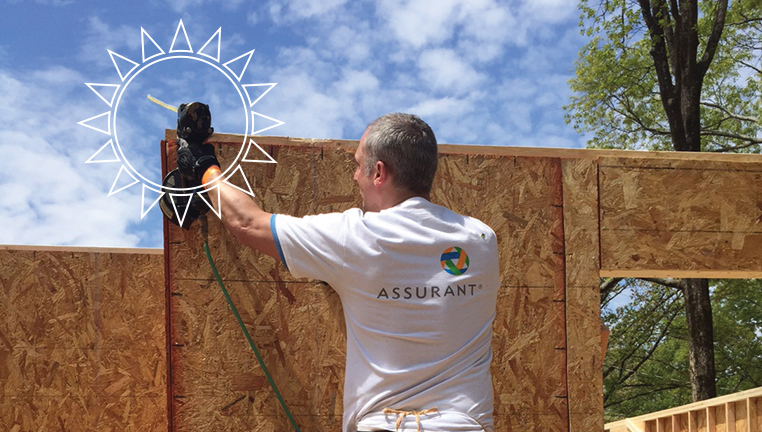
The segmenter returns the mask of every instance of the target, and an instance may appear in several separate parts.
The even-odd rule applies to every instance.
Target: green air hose
[[[204,235],[204,249],[213,273],[235,317],[258,361],[273,390],[290,421],[293,427],[297,432],[301,432],[293,416],[287,407],[261,356],[243,322],[231,298],[220,277],[209,250],[208,242]],[[202,231],[205,231],[205,224],[202,220]]]

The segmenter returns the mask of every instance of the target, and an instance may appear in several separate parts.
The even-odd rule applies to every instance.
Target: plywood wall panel
[[[732,403],[735,421],[735,427],[737,432],[745,431],[749,431],[751,427],[748,414],[748,405],[746,401],[741,400]]]
[[[654,270],[667,272],[671,270],[692,271],[758,272],[762,267],[762,235],[746,235],[738,237],[731,233],[643,231],[601,231],[602,269],[611,271],[642,270]]]
[[[0,357],[3,361],[0,367],[0,424],[3,430],[25,431],[32,430],[100,431],[153,430],[166,426],[166,367],[164,325],[163,258],[161,254],[118,253],[48,248],[48,250],[0,250],[0,310],[7,311],[0,323]]]
[[[567,421],[564,338],[562,204],[560,161],[554,158],[466,155],[443,155],[432,195],[432,201],[479,218],[493,227],[499,237],[502,283],[499,313],[514,314],[496,321],[495,333],[496,419],[498,430],[505,430],[518,419],[541,422],[543,430],[565,430]],[[340,428],[345,339],[340,303],[329,287],[296,280],[279,264],[243,248],[214,220],[210,223],[209,242],[221,275],[238,293],[233,295],[247,325],[263,346],[264,355],[295,415],[314,425],[311,430],[335,430]],[[289,429],[257,367],[233,368],[254,361],[219,294],[209,289],[213,283],[202,252],[202,241],[196,228],[186,231],[170,226],[169,248],[172,297],[172,341],[183,346],[172,348],[174,394],[174,430],[232,430],[233,426],[257,430]],[[252,164],[243,166],[248,181],[265,211],[299,215],[344,210],[361,203],[352,177],[355,167],[352,151],[346,149],[277,145],[264,147],[278,161],[277,165]],[[216,143],[223,165],[237,152],[230,143]],[[219,408],[240,399],[224,416]],[[221,345],[237,346],[243,353],[235,353]],[[237,185],[246,186],[239,177]]]
[[[603,395],[600,320],[598,197],[598,166],[596,161],[576,159],[562,161],[563,175],[564,235],[565,243],[565,285],[568,395],[569,399],[569,430],[574,432],[596,430],[603,430]]]
[[[90,432],[143,430],[150,431],[161,431],[166,429],[166,417],[151,415],[146,413],[159,412],[166,409],[166,398],[138,397],[59,398],[51,397],[25,398],[0,396],[0,426],[2,430],[15,432],[36,431],[86,431]]]
[[[500,430],[504,430],[507,432],[526,432],[530,431],[535,432],[563,432],[568,431],[568,424],[563,421],[559,421],[558,417],[554,415],[546,415],[534,413],[527,413],[523,414],[509,415],[505,419],[501,419],[501,425]]]
[[[503,421],[508,417],[529,414],[552,416],[560,423],[566,423],[566,394],[564,340],[563,303],[555,301],[558,297],[555,288],[517,288],[503,287],[498,298],[499,306],[494,325],[492,374],[495,391],[495,422],[505,428]]]
[[[762,202],[759,191],[762,186],[762,169],[758,164],[661,159],[602,158],[600,162],[600,191],[602,270],[613,270],[751,271],[762,268]]]
[[[231,183],[246,189],[247,180],[260,206],[267,212],[297,215],[342,211],[359,205],[360,197],[352,178],[354,170],[353,154],[341,149],[303,149],[287,146],[283,147],[266,148],[278,159],[279,164],[245,163],[241,164],[246,180],[239,174],[230,179]],[[274,259],[254,252],[242,246],[219,225],[211,224],[209,234],[210,247],[223,280],[296,281],[282,265],[277,265]],[[171,260],[171,272],[181,279],[212,278],[207,265],[200,266],[193,264],[204,258],[203,242],[196,230],[186,231],[172,225],[169,240],[175,259]],[[237,148],[227,145],[217,144],[221,165],[226,166],[237,154]],[[210,218],[217,218],[211,212]],[[318,176],[318,169],[322,174]]]
[[[294,415],[327,415],[331,421],[340,419],[345,337],[343,332],[331,330],[343,328],[343,319],[337,297],[326,285],[306,282],[278,284],[274,282],[229,281],[226,285],[239,312],[266,364]],[[273,392],[215,281],[178,281],[173,297],[173,337],[177,344],[173,349],[176,382],[173,388],[176,397],[196,400],[203,411],[181,415],[177,412],[176,427],[180,430],[194,430],[217,416],[219,409],[243,397],[237,404],[256,414],[260,421],[275,421],[276,431],[289,428],[288,423],[278,423],[282,408],[274,402]],[[330,430],[341,425],[330,423],[317,430]],[[214,425],[227,422],[220,418]],[[197,401],[208,400],[207,406]],[[331,304],[339,308],[333,311]]]
[[[34,379],[34,372],[35,348],[18,347],[0,350],[0,394],[8,396],[26,396],[31,397],[34,393],[35,380]]]
[[[227,397],[190,397],[178,401],[177,417],[179,424],[197,424],[201,430],[213,432],[243,431],[264,432],[276,432],[294,430],[285,414],[280,413],[271,415],[254,409],[252,401],[247,394],[233,398]],[[329,431],[341,430],[341,415],[323,416],[312,416],[294,415],[296,421],[302,431]],[[266,403],[274,413],[279,407],[275,397],[271,397]]]
[[[439,173],[432,194],[432,201],[481,220],[490,226],[497,234],[501,265],[501,280],[503,284],[511,286],[542,287],[556,286],[563,250],[562,237],[560,179],[560,162],[551,158],[525,158],[452,155],[440,157]]]

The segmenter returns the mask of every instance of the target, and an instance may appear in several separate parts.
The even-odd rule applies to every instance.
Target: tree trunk
[[[712,315],[708,279],[685,279],[686,284],[683,291],[685,299],[685,308],[687,321],[689,344],[689,368],[692,386],[692,401],[698,401],[712,398],[717,396],[716,390]]]
[[[713,26],[705,46],[703,55],[699,55],[698,15],[699,14],[698,0],[638,0],[643,18],[648,28],[651,45],[650,53],[653,60],[663,106],[668,120],[674,150],[701,152],[701,116],[700,103],[704,77],[714,57],[723,31],[729,0],[717,0]],[[716,393],[712,316],[708,279],[685,279],[684,291],[689,340],[689,366],[693,400],[697,401],[715,397]]]

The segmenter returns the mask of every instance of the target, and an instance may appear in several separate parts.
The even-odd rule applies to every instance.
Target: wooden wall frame
[[[497,430],[587,431],[603,429],[599,281],[602,276],[641,277],[762,277],[762,201],[762,156],[440,145],[440,166],[431,200],[485,221],[499,234],[502,283],[493,343]],[[266,430],[284,430],[289,428],[214,286],[203,259],[198,233],[169,227],[166,240],[170,330],[170,430],[182,431],[203,428]],[[306,430],[336,430],[340,427],[344,332],[338,298],[321,283],[293,279],[279,264],[238,246],[216,221],[210,224],[210,243],[223,274],[242,307],[289,404]],[[279,164],[240,164],[264,210],[295,215],[344,210],[360,202],[352,181],[354,141],[256,137],[256,143]],[[231,163],[245,143],[241,135],[215,135],[211,139],[224,166]],[[174,131],[166,131],[166,167],[173,167]]]

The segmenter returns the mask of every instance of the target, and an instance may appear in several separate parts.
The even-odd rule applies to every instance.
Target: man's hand
[[[215,155],[215,150],[213,145],[204,143],[197,144],[197,143],[190,144],[185,139],[177,137],[177,163],[180,173],[195,186],[200,185],[204,174],[209,167],[214,165],[219,166],[219,163]]]

